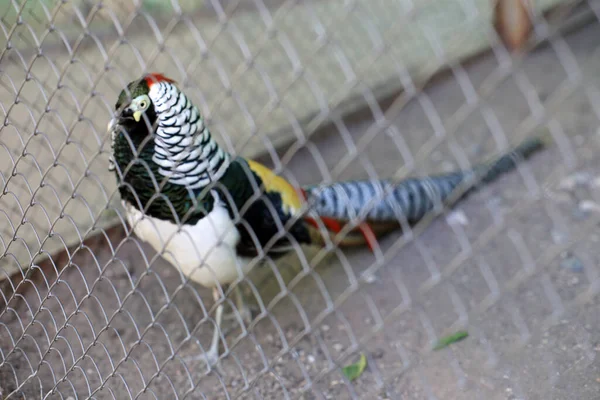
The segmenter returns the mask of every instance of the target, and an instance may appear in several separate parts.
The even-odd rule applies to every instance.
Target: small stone
[[[328,332],[330,330],[330,326],[325,324],[321,326],[321,330],[324,332]]]
[[[449,213],[446,218],[447,223],[452,226],[456,226],[458,225],[462,226],[466,226],[470,223],[465,213],[461,210],[456,210]]]
[[[600,204],[590,200],[585,200],[580,202],[579,203],[578,207],[581,211],[586,212],[596,212],[600,213]]]
[[[383,349],[379,348],[380,349],[376,349],[371,355],[372,358],[375,359],[379,359],[383,358],[383,357],[385,353]]]
[[[597,177],[592,180],[590,185],[592,189],[600,189],[600,177]]]
[[[584,268],[583,262],[577,257],[571,253],[567,253],[563,258],[560,264],[561,268],[571,270],[569,271],[578,272],[583,272]]]
[[[575,188],[579,186],[583,186],[589,183],[592,179],[590,174],[585,172],[577,172],[570,175],[565,178],[559,183],[558,188],[561,190],[571,191],[575,189]]]
[[[569,286],[574,286],[578,285],[580,281],[579,278],[580,277],[574,276],[568,281]]]
[[[503,206],[503,202],[501,198],[499,197],[493,197],[486,202],[487,208],[491,211],[493,218],[497,221],[501,221],[505,214],[506,214],[507,208]]]
[[[341,352],[343,348],[343,345],[339,343],[335,343],[333,346],[333,349],[338,352]]]
[[[316,360],[314,356],[312,355],[308,355],[307,357],[307,361],[311,364],[313,364]]]
[[[560,245],[560,244],[564,244],[566,243],[568,239],[568,235],[564,232],[557,229],[552,229],[551,232],[551,236],[554,243]]]
[[[273,335],[271,334],[267,334],[266,337],[266,341],[269,343],[274,343],[275,340]]]

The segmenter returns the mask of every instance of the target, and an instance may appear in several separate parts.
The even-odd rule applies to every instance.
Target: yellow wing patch
[[[276,192],[281,195],[284,211],[293,214],[301,208],[302,203],[302,199],[299,194],[299,190],[295,188],[285,179],[277,175],[271,170],[265,166],[253,160],[247,160],[250,168],[263,182],[266,192]]]

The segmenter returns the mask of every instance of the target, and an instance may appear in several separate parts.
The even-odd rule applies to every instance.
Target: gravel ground
[[[193,358],[208,341],[212,324],[205,316],[205,308],[213,306],[208,290],[182,283],[178,272],[133,237],[123,242],[124,232],[120,227],[87,242],[58,278],[51,264],[46,263],[0,318],[0,347],[6,360],[0,384],[5,395],[24,381],[19,394],[30,399],[57,387],[51,398],[108,398],[248,398],[389,399],[595,399],[600,388],[600,364],[596,359],[600,344],[595,334],[600,323],[596,295],[598,285],[598,198],[597,111],[590,101],[600,59],[594,47],[600,26],[593,25],[567,38],[569,55],[562,44],[537,50],[467,119],[460,117],[466,108],[461,85],[453,78],[437,83],[395,117],[393,127],[369,140],[366,132],[374,117],[368,113],[353,117],[315,136],[304,150],[286,152],[286,176],[302,184],[323,180],[320,165],[330,171],[354,151],[346,143],[365,141],[368,147],[338,178],[392,175],[422,148],[424,158],[416,157],[408,174],[419,175],[452,169],[467,159],[473,161],[495,153],[494,139],[517,140],[536,94],[547,109],[550,129],[560,140],[521,168],[463,201],[453,212],[438,218],[405,246],[397,233],[380,241],[387,256],[381,261],[361,248],[325,257],[312,272],[304,272],[296,256],[278,262],[279,276],[294,287],[284,293],[265,267],[253,277],[269,310],[261,312],[248,330],[234,326],[227,337],[228,355],[222,362],[222,374],[205,368]],[[491,55],[466,70],[475,88],[484,87],[490,74],[498,72],[498,63]],[[431,152],[426,146],[437,127],[430,121],[433,108],[447,130],[457,121],[465,123]],[[368,368],[352,385],[343,378],[339,367],[356,360],[361,352],[367,356]],[[430,351],[437,338],[464,328],[470,337],[441,351]],[[355,276],[374,264],[380,266],[363,287],[351,290]],[[583,74],[571,89],[566,80],[574,75],[573,59]],[[51,294],[41,308],[39,299],[45,297],[51,284]],[[109,243],[118,248],[112,258]],[[333,304],[348,298],[332,312]],[[55,264],[66,264],[65,254]]]

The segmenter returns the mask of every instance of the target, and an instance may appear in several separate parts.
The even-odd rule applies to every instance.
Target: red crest
[[[164,82],[175,83],[175,81],[167,77],[161,73],[148,73],[143,78],[146,82],[148,86],[149,87],[150,87],[155,83]]]

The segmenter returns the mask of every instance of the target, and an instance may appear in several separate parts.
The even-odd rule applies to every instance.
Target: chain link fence
[[[600,117],[597,39],[600,2],[543,0],[532,2],[531,26],[516,17],[525,0],[501,1],[504,12],[490,0],[309,0],[101,1],[9,0],[0,5],[0,104],[4,123],[0,129],[0,217],[2,308],[0,315],[0,388],[3,398],[189,399],[254,398],[475,399],[598,398],[600,386],[598,290],[599,194],[598,122]],[[110,139],[106,131],[119,92],[131,81],[153,70],[173,77],[201,111],[214,136],[228,152],[260,160],[296,185],[356,178],[403,178],[456,170],[502,152],[526,138],[549,131],[554,144],[510,174],[439,215],[380,240],[381,251],[304,248],[277,261],[268,260],[239,284],[255,314],[249,325],[237,318],[223,324],[220,368],[208,368],[198,357],[208,346],[214,325],[215,306],[209,291],[185,280],[180,272],[129,231],[109,163]],[[465,331],[469,336],[440,350],[434,348],[445,336]],[[367,367],[352,380],[346,368],[364,357]]]

